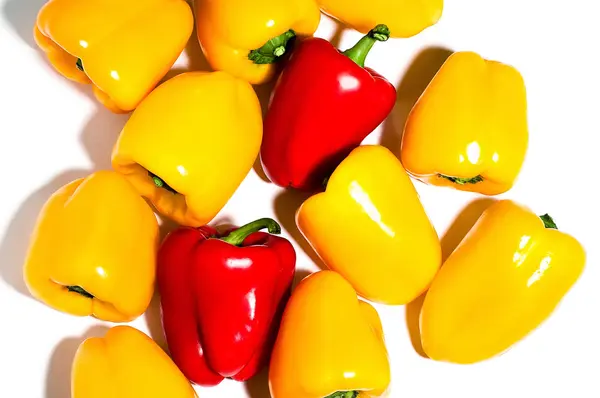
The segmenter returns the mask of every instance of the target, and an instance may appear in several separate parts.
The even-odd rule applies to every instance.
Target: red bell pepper
[[[343,52],[338,51],[329,41],[314,36],[301,41],[293,52],[274,89],[268,111],[265,117],[261,157],[263,168],[270,180],[279,186],[311,191],[321,189],[324,181],[344,158],[366,138],[391,112],[396,100],[396,89],[391,83],[372,69],[364,67],[366,56],[376,41],[387,41],[390,32],[386,25],[378,25],[365,36],[353,47]]]
[[[181,227],[168,235],[160,246],[157,262],[157,279],[161,300],[163,328],[170,353],[173,360],[190,381],[202,386],[215,386],[227,377],[239,381],[246,381],[267,365],[276,336],[284,307],[290,295],[295,268],[296,254],[292,244],[284,238],[273,235],[281,232],[280,226],[272,219],[266,218],[254,221],[221,237],[214,228],[206,226],[201,228]],[[266,227],[269,233],[257,232]]]

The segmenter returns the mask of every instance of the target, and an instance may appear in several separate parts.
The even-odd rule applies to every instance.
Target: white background
[[[468,50],[517,66],[526,81],[529,105],[530,147],[524,168],[516,186],[502,197],[517,199],[539,213],[550,212],[561,229],[576,236],[588,249],[588,261],[585,273],[548,322],[503,356],[472,366],[457,366],[424,359],[414,349],[417,304],[404,307],[377,306],[383,320],[393,371],[392,397],[420,398],[437,396],[464,398],[553,397],[600,398],[599,376],[600,296],[598,259],[598,171],[600,89],[597,56],[600,33],[596,0],[551,1],[531,0],[447,0],[441,22],[414,38],[393,40],[375,46],[366,62],[398,86],[398,102],[390,118],[365,141],[397,147],[406,114],[449,51]],[[35,17],[44,0],[0,0],[0,398],[69,398],[70,366],[75,350],[85,336],[104,334],[105,324],[91,318],[76,318],[50,309],[29,297],[21,278],[21,269],[30,233],[41,206],[53,191],[71,180],[110,166],[111,148],[127,117],[112,114],[95,103],[88,87],[80,87],[63,79],[50,67],[35,46],[31,33]],[[240,224],[262,216],[274,216],[283,224],[285,236],[293,240],[299,253],[298,268],[310,271],[318,269],[293,224],[293,214],[303,197],[281,191],[252,171],[216,221],[227,220]],[[416,184],[425,207],[440,236],[446,253],[454,247],[490,201],[482,196]],[[246,385],[228,381],[213,389],[199,389],[200,397],[236,397],[269,398],[265,372]],[[316,35],[331,38],[344,50],[361,36],[351,30],[335,33],[337,25],[325,16]],[[161,342],[157,300],[145,315],[132,323]],[[179,67],[206,68],[194,36],[179,63]]]

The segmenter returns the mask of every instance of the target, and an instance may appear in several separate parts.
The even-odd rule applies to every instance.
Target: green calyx
[[[359,392],[357,391],[345,391],[343,392],[337,392],[333,394],[326,397],[327,398],[355,398],[358,396]]]
[[[89,293],[85,290],[79,286],[67,286],[67,290],[71,292],[77,293],[87,298],[93,299],[95,297]]]
[[[444,178],[450,181],[459,185],[471,184],[475,184],[483,181],[483,177],[479,175],[472,178],[466,178],[452,177],[440,174],[439,175],[440,178]]]
[[[271,64],[277,62],[288,50],[296,36],[295,32],[290,29],[282,34],[271,39],[261,47],[259,49],[251,50],[248,55],[248,58],[256,64]]]
[[[549,214],[546,214],[539,216],[542,221],[543,221],[545,228],[550,229],[558,229],[556,224],[553,219]]]
[[[236,246],[240,246],[249,235],[253,233],[257,232],[267,227],[269,234],[281,234],[281,228],[279,224],[274,220],[270,218],[262,218],[247,224],[233,231],[228,235],[219,239]]]
[[[362,38],[351,48],[341,53],[345,55],[361,67],[364,67],[366,58],[373,45],[378,41],[384,42],[388,40],[390,36],[390,30],[385,24],[379,24],[366,35]]]
[[[176,191],[171,187],[163,180],[162,179],[151,172],[148,172],[150,177],[155,185],[156,187],[165,189],[166,190],[175,194],[177,194],[177,191]]]
[[[80,71],[85,72],[84,68],[83,67],[82,61],[79,57],[76,62],[76,66]]]

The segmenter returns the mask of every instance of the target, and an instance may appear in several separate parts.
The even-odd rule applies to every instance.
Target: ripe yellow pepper
[[[152,209],[137,193],[133,186],[122,176],[112,171],[99,171],[85,178],[76,180],[66,185],[54,193],[45,204],[38,218],[24,266],[24,280],[32,295],[52,308],[77,316],[92,316],[106,321],[125,322],[135,319],[147,309],[154,291],[156,254],[158,243],[158,223]]]
[[[142,332],[130,326],[122,325],[110,328],[104,337],[95,337],[86,339],[79,347],[74,358],[71,374],[71,390],[73,398],[131,398],[135,397],[154,398],[196,398],[197,395],[189,382],[169,357],[152,339]]]
[[[265,83],[274,77],[278,61],[288,50],[296,35],[311,36],[316,30],[320,21],[320,12],[315,0],[289,0],[282,2],[278,0],[229,0],[225,1],[209,0],[195,0],[197,33],[200,44],[207,59],[213,69],[225,71],[254,84]]]
[[[447,260],[435,279],[425,299],[421,315],[421,337],[425,353],[432,359],[463,364],[473,363],[491,358],[507,350],[535,329],[550,316],[563,298],[579,278],[584,268],[585,254],[583,247],[575,238],[557,230],[553,220],[547,215],[539,217],[523,206],[507,199],[495,203],[486,210],[469,233]]]
[[[416,35],[425,29],[437,23],[442,16],[443,8],[443,0],[382,0],[360,1],[338,0],[317,0],[323,12],[337,19],[356,30],[364,34],[368,33],[373,27],[379,24],[384,24],[388,26],[392,37],[399,37],[406,38]]]
[[[299,229],[328,267],[344,276],[361,296],[375,302],[397,305],[410,302],[422,294],[428,287],[441,265],[441,245],[437,234],[426,214],[411,180],[398,160],[387,148],[375,145],[365,145],[357,148],[338,166],[328,181],[326,192],[315,195],[302,204],[297,212],[296,219]]]
[[[411,111],[406,124],[401,146],[401,159],[408,172],[417,178],[433,185],[453,187],[460,190],[477,192],[488,195],[495,195],[508,191],[514,184],[524,161],[528,144],[527,107],[525,86],[521,75],[515,68],[495,61],[486,60],[471,52],[457,52],[448,58]]]
[[[168,72],[185,47],[193,30],[193,15],[190,6],[183,0],[51,0],[40,9],[34,31],[34,36],[38,45],[47,55],[50,62],[59,73],[76,82],[93,85],[93,90],[98,100],[113,112],[124,113],[132,111]]]
[[[112,164],[115,170],[124,174],[143,196],[148,198],[160,213],[183,225],[202,226],[211,221],[226,203],[251,169],[258,155],[262,139],[262,115],[259,101],[251,85],[224,72],[188,72],[177,76],[162,84],[147,97],[132,114],[120,135],[113,151]]]
[[[387,391],[390,381],[390,368],[379,315],[371,305],[358,299],[356,293],[345,279],[335,272],[327,270],[314,273],[304,279],[295,289],[286,307],[272,354],[269,373],[270,392],[273,398],[333,398],[380,397]]]

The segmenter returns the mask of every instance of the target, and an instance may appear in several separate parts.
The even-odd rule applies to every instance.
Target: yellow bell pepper
[[[422,294],[428,287],[441,265],[441,245],[437,234],[426,214],[411,180],[398,160],[387,148],[375,145],[365,145],[357,148],[338,166],[328,181],[326,191],[310,198],[301,205],[296,214],[298,228],[328,267],[344,276],[362,297],[375,302],[397,305],[410,302]]]
[[[254,84],[264,83],[272,79],[276,73],[277,63],[289,48],[296,35],[309,36],[315,32],[320,22],[320,12],[315,0],[288,0],[283,2],[278,0],[229,0],[225,1],[209,0],[195,0],[197,34],[202,49],[212,69],[225,71]]]
[[[45,204],[37,220],[24,266],[24,279],[29,290],[33,296],[54,309],[77,316],[93,316],[103,320],[115,322],[128,322],[140,316],[147,309],[154,291],[156,254],[158,246],[158,222],[151,208],[137,193],[127,180],[113,171],[99,171],[84,178],[75,180],[55,192]]]
[[[421,315],[421,337],[424,351],[431,359],[463,364],[473,363],[488,359],[505,352],[535,329],[550,316],[584,271],[585,253],[581,244],[573,237],[557,230],[553,220],[547,215],[538,217],[527,208],[510,200],[502,200],[495,203],[486,210],[469,233],[447,260],[435,279],[425,298]]]
[[[359,392],[361,397],[380,397],[387,391],[390,381],[390,368],[380,319],[375,309],[369,304],[358,299],[351,285],[338,273],[328,270],[310,274],[296,287],[285,309],[270,362],[269,379],[270,390],[272,398],[356,398]]]
[[[457,52],[448,58],[411,111],[406,123],[400,151],[401,159],[408,172],[422,181],[439,186],[450,186],[460,190],[477,192],[488,195],[494,195],[506,192],[512,187],[524,162],[528,143],[527,108],[525,85],[521,75],[515,68],[495,61],[485,60],[473,52]]]
[[[373,27],[379,24],[384,24],[388,26],[391,33],[390,37],[405,38],[416,35],[427,28],[436,24],[442,16],[443,10],[443,0],[382,0],[360,1],[338,0],[317,0],[323,12],[356,30],[364,34],[368,33]]]
[[[262,139],[262,115],[259,101],[251,85],[224,72],[188,72],[177,76],[162,84],[147,97],[133,113],[122,131],[113,151],[112,164],[115,170],[124,174],[143,196],[149,199],[159,212],[182,225],[201,226],[211,221],[227,202],[251,169],[258,155]]]
[[[165,352],[148,336],[142,332],[130,326],[122,325],[110,328],[104,337],[95,337],[86,339],[78,348],[73,362],[71,374],[71,386],[72,398],[131,398],[135,397],[154,398],[196,398],[197,395],[189,382]]]
[[[59,73],[76,82],[93,85],[94,93],[99,101],[114,112],[125,113],[134,109],[145,96],[149,94],[170,69],[185,47],[193,31],[193,15],[190,6],[183,0],[50,0],[40,10],[34,30],[34,36],[38,45],[47,55],[50,62]]]

